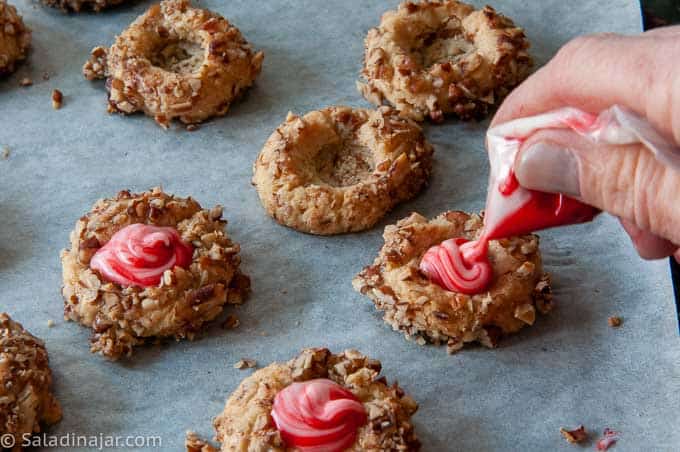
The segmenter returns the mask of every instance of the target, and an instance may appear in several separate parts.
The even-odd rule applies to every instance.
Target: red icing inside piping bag
[[[593,207],[561,194],[556,194],[530,190],[530,196],[527,202],[518,209],[500,218],[495,223],[485,222],[484,229],[480,240],[492,240],[527,234],[544,229],[560,226],[575,224],[591,221],[600,211]],[[499,187],[499,192],[504,196],[509,196],[518,188],[519,184],[513,172],[510,172],[507,178]]]

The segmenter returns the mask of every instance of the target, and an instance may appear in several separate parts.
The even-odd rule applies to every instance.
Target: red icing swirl
[[[125,286],[136,286],[147,287],[159,285],[163,272],[176,266],[187,268],[191,263],[193,251],[192,246],[183,242],[177,230],[171,227],[161,227],[143,224],[132,224],[116,232],[108,242],[94,254],[90,262],[90,267],[100,273],[105,280]]]
[[[482,240],[475,242],[471,242],[463,238],[455,238],[444,241],[439,245],[431,247],[425,254],[420,263],[420,270],[434,283],[448,290],[466,294],[475,294],[481,292],[488,287],[492,278],[492,269],[487,254],[487,240]]]
[[[310,381],[292,383],[276,395],[271,414],[275,424],[287,446],[296,448],[303,452],[337,452],[347,449],[355,442],[358,428],[365,424],[367,420],[366,411],[354,394],[329,379],[315,379]]]

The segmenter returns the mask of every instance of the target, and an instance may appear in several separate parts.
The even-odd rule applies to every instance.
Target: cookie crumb
[[[47,324],[48,327],[51,328],[55,325],[55,323],[52,319],[48,319]]]
[[[618,316],[612,316],[608,318],[608,323],[610,327],[616,328],[622,325],[622,318]]]
[[[6,146],[3,146],[2,149],[2,153],[0,154],[3,160],[7,160],[9,158],[10,154],[10,148]]]
[[[233,329],[237,328],[240,324],[240,320],[234,315],[229,315],[226,319],[221,325],[223,329]]]
[[[52,105],[55,110],[57,110],[61,108],[63,103],[63,95],[61,91],[57,89],[54,89],[51,96],[52,100]]]
[[[573,430],[569,430],[563,427],[560,428],[560,432],[565,439],[570,443],[575,444],[581,443],[587,439],[587,433],[584,426],[580,424],[580,426]]]
[[[49,72],[43,72],[42,77],[43,80],[48,81],[50,78],[50,76]]]
[[[192,132],[198,130],[200,127],[196,124],[190,124],[186,125],[186,130],[190,132]]]
[[[603,436],[597,441],[596,446],[597,451],[605,451],[607,450],[618,441],[619,437],[619,433],[609,428],[605,428],[603,432]]]
[[[241,370],[249,368],[255,368],[257,364],[256,360],[251,359],[243,358],[240,360],[235,364],[234,363],[234,368]]]
[[[20,80],[19,85],[23,87],[27,87],[32,85],[33,83],[33,82],[29,77],[25,77]]]

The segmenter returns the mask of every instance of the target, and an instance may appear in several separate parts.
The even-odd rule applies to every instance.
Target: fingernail
[[[575,197],[580,197],[579,170],[577,158],[571,150],[550,142],[538,142],[521,151],[519,158],[515,166],[515,173],[521,185],[528,188],[540,191],[560,193]]]

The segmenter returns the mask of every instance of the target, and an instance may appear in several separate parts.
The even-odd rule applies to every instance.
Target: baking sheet
[[[418,198],[397,208],[376,228],[365,233],[328,238],[312,237],[278,226],[265,215],[250,183],[251,165],[266,138],[291,110],[300,113],[334,104],[369,106],[353,88],[360,69],[365,32],[377,23],[382,12],[399,4],[397,0],[346,1],[294,0],[199,2],[231,19],[254,45],[266,53],[263,72],[254,89],[224,118],[211,121],[192,134],[182,130],[164,131],[146,116],[108,116],[103,84],[86,82],[79,71],[93,45],[110,45],[114,36],[151,4],[145,0],[98,14],[65,15],[32,1],[16,0],[18,8],[33,31],[33,53],[16,74],[0,82],[0,144],[12,149],[8,160],[0,160],[0,307],[46,341],[56,378],[56,392],[64,407],[64,420],[48,432],[55,435],[161,435],[163,450],[181,450],[187,428],[212,437],[211,418],[220,412],[227,396],[251,370],[238,371],[232,365],[244,356],[262,364],[289,359],[304,346],[353,347],[381,360],[389,380],[397,379],[421,404],[415,422],[425,450],[494,451],[575,450],[560,437],[558,427],[585,424],[591,431],[611,427],[623,433],[616,450],[678,450],[680,435],[677,424],[680,401],[680,347],[666,262],[641,262],[614,219],[602,215],[595,223],[541,233],[545,266],[554,275],[557,309],[494,351],[472,346],[451,357],[441,348],[416,346],[385,325],[369,300],[351,290],[351,277],[372,260],[382,243],[382,228],[415,210],[431,218],[446,209],[479,210],[484,204],[487,170],[482,138],[488,123],[449,122],[425,129],[437,152],[431,187]],[[242,245],[243,267],[252,278],[254,291],[246,305],[234,310],[242,324],[235,332],[212,326],[201,340],[138,348],[132,360],[112,363],[88,353],[88,329],[62,321],[60,250],[68,244],[69,230],[96,199],[128,188],[139,191],[161,184],[169,192],[193,196],[205,206],[223,203],[230,233]],[[542,64],[571,36],[594,31],[638,32],[641,15],[636,1],[496,1],[494,5],[526,28],[536,60]],[[53,111],[49,94],[55,87],[64,92],[64,107]],[[609,315],[622,315],[625,324],[617,330],[606,326]],[[17,81],[30,75],[35,86],[21,89]],[[46,70],[52,75],[47,82],[40,77]]]

